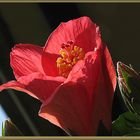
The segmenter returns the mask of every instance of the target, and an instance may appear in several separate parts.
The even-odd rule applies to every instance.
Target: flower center
[[[71,70],[72,70],[72,68],[77,62],[78,61],[84,58],[85,54],[82,48],[79,47],[74,45],[72,41],[69,41],[65,44],[64,42],[61,46],[61,50],[59,51],[60,57],[58,57],[56,61],[57,65],[57,67],[59,70],[59,75],[64,77],[66,78]]]

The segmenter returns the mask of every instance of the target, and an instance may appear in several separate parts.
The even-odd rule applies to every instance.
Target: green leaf
[[[117,136],[140,136],[140,116],[131,112],[126,112],[122,114],[112,123],[112,135]]]
[[[4,124],[2,122],[2,136],[5,136],[5,134],[4,131],[5,133],[4,128]]]
[[[140,136],[140,132],[133,132],[135,133],[131,133],[125,136]]]
[[[2,124],[2,136],[23,136],[23,135],[20,130],[16,127],[17,126],[10,121],[11,120],[7,120],[3,123]]]

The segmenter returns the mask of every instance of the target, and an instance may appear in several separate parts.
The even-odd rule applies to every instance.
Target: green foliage
[[[5,136],[4,129],[4,124],[2,122],[2,136]]]
[[[131,112],[126,112],[122,114],[112,123],[112,135],[115,136],[140,136],[140,116]]]
[[[11,122],[12,121],[7,120],[3,123],[2,124],[2,136],[23,136],[23,135],[20,130],[16,127],[16,125]]]

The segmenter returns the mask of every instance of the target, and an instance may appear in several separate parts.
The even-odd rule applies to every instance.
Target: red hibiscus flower
[[[11,57],[11,65],[16,79],[0,86],[0,90],[10,88],[28,93],[30,95],[40,100],[42,104],[39,115],[44,118],[68,132],[73,132],[78,135],[96,135],[98,128],[100,122],[102,122],[106,128],[110,131],[111,129],[111,119],[112,101],[113,95],[116,85],[116,76],[114,68],[110,54],[107,48],[103,43],[100,35],[99,28],[87,17],[82,17],[77,19],[69,21],[65,23],[61,23],[57,29],[52,33],[45,44],[44,48],[37,46],[29,44],[21,44],[15,45],[10,55]]]

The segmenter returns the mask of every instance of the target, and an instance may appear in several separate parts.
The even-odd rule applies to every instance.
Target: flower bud
[[[119,86],[121,93],[122,96],[127,107],[131,112],[136,113],[139,115],[140,115],[140,77],[139,73],[138,73],[130,66],[128,66],[120,62],[118,62],[117,65],[118,81]]]

